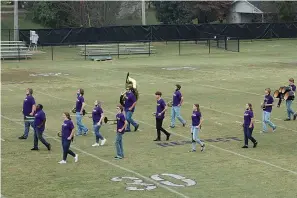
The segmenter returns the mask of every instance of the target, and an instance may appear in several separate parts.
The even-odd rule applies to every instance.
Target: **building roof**
[[[275,1],[249,1],[249,3],[250,3],[259,9],[264,13],[278,13],[278,7]]]

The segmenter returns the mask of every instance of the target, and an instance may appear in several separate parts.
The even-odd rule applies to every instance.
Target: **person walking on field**
[[[180,91],[182,85],[176,84],[176,89],[174,93],[173,94],[173,98],[171,112],[171,122],[170,127],[173,128],[175,127],[175,119],[177,118],[182,124],[184,126],[186,125],[186,121],[184,120],[180,114],[180,110],[183,103],[183,97]]]

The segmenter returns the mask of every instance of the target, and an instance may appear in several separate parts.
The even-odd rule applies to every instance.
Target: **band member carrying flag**
[[[262,120],[262,124],[263,128],[261,132],[267,132],[267,123],[273,130],[274,133],[276,129],[276,126],[272,123],[270,119],[272,110],[272,108],[274,100],[272,96],[271,95],[271,90],[270,88],[266,88],[265,91],[264,102],[261,106],[263,110]]]
[[[171,112],[171,123],[170,127],[173,128],[175,127],[175,119],[177,118],[183,125],[184,126],[186,125],[186,121],[181,117],[180,112],[181,106],[183,102],[183,97],[180,91],[181,87],[179,84],[176,84],[176,89],[174,93],[173,94],[173,98]]]
[[[22,110],[24,117],[24,123],[25,125],[24,134],[18,138],[21,139],[27,139],[29,133],[30,127],[31,126],[34,130],[34,114],[36,110],[36,106],[34,97],[32,96],[33,94],[33,89],[29,88],[26,91],[26,96],[23,103],[23,110]]]
[[[34,122],[35,129],[34,132],[34,147],[30,150],[39,150],[38,145],[38,140],[39,140],[46,146],[48,150],[51,150],[51,144],[48,143],[43,137],[43,133],[45,129],[46,117],[46,115],[44,111],[43,110],[43,105],[39,104],[38,104],[36,108],[36,110]]]

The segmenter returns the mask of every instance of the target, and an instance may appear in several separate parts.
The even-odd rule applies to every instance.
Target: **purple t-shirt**
[[[246,110],[244,113],[244,126],[250,126],[251,120],[254,116],[253,111],[249,110]],[[254,125],[252,125],[252,128],[254,128]]]
[[[192,116],[192,126],[198,126],[200,123],[201,117],[201,115],[202,117],[201,112],[197,111],[193,111]]]
[[[265,95],[264,99],[264,103],[269,104],[273,104],[274,100],[272,96],[270,95]],[[271,112],[272,110],[272,106],[265,106],[267,107],[263,110],[267,112]]]
[[[101,115],[103,112],[102,108],[98,106],[94,108],[92,112],[92,116],[93,122],[94,125],[98,123],[101,117]]]
[[[293,83],[293,85],[290,85],[292,90],[292,91],[296,92],[296,87]]]
[[[82,108],[82,104],[84,103],[84,97],[83,96],[79,96],[76,101],[76,112],[80,112]]]
[[[166,105],[165,101],[161,98],[161,100],[160,98],[157,102],[156,114],[156,118],[163,119],[164,119],[165,115],[165,112],[163,113],[159,116],[158,114],[160,113],[165,109]]]
[[[174,92],[173,97],[173,106],[178,106],[180,104],[182,95],[180,91],[178,90]]]
[[[73,122],[70,120],[64,120],[64,121],[62,125],[62,130],[61,128],[62,132],[62,139],[66,140],[70,135],[72,131],[74,128]]]
[[[119,129],[123,128],[124,125],[126,120],[124,114],[123,113],[119,113],[116,115],[117,125],[117,133]],[[120,133],[124,133],[125,129],[124,130]]]
[[[136,102],[136,98],[134,94],[132,94],[134,93],[130,91],[126,93],[126,97],[127,97],[125,101],[125,111],[129,111],[129,109],[133,104],[134,103]],[[130,111],[134,112],[135,107]]]
[[[46,116],[43,110],[38,110],[35,115],[34,124],[35,126],[39,132],[43,132],[45,128],[45,122],[39,129],[38,126],[40,125],[46,120]]]
[[[23,106],[23,115],[25,116],[29,116],[29,115],[32,111],[32,106],[35,105],[35,100],[33,96],[29,95],[24,99]]]

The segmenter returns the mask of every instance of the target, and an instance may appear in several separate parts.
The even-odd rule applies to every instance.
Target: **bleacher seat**
[[[1,59],[5,60],[6,59],[27,59],[32,57],[32,54],[29,50],[28,52],[28,47],[26,47],[25,43],[21,41],[1,41]]]

